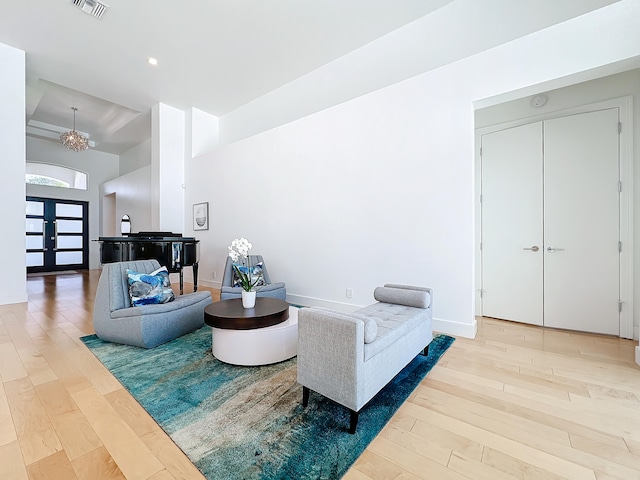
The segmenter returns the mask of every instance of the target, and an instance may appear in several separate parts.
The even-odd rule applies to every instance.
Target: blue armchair
[[[263,277],[265,285],[255,288],[257,292],[257,297],[267,297],[280,299],[286,301],[286,290],[285,283],[281,282],[272,283],[265,264],[261,255],[250,255],[249,257],[251,266],[262,262],[262,267]],[[241,298],[242,287],[238,286],[233,287],[233,262],[231,258],[227,256],[221,289],[221,300],[236,299]]]

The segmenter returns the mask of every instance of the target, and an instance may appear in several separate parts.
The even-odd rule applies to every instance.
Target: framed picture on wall
[[[193,230],[208,230],[209,226],[209,221],[208,202],[201,202],[193,205]]]

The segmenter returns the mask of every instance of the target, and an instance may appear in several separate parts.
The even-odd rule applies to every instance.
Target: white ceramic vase
[[[243,307],[246,308],[253,308],[255,307],[256,297],[256,291],[248,291],[242,290],[242,299]]]

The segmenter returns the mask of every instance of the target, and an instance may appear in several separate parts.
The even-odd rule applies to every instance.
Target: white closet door
[[[482,136],[482,315],[540,325],[543,321],[543,255],[542,124],[538,122],[492,133]]]
[[[548,120],[544,122],[544,221],[545,225],[544,280],[544,326],[608,334],[619,335],[619,314],[618,310],[619,290],[619,193],[618,189],[619,173],[618,108]]]

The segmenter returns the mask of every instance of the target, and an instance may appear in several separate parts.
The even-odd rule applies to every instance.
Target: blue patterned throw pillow
[[[241,273],[247,275],[251,269],[251,282],[253,283],[259,276],[259,279],[254,286],[256,287],[265,285],[263,273],[263,262],[260,262],[255,265],[248,267],[244,265],[238,264],[233,264]],[[231,270],[233,270],[233,287],[241,287],[242,285],[239,277],[235,268]]]
[[[131,300],[133,306],[140,306],[144,305],[166,303],[172,301],[175,297],[170,285],[169,274],[166,267],[162,267],[149,274],[137,272],[127,269],[127,273],[129,288],[129,293]]]

